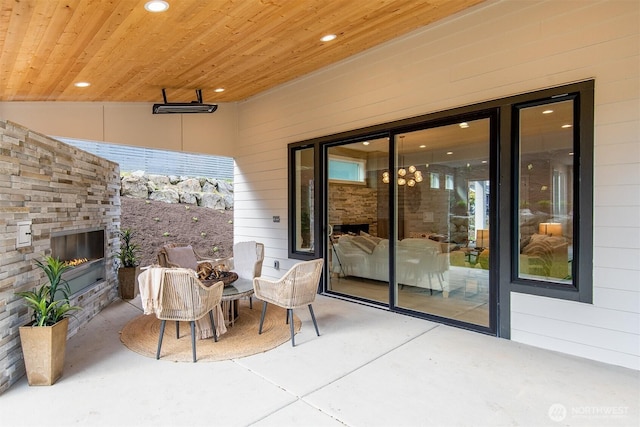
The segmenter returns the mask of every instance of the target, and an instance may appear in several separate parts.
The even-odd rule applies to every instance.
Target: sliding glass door
[[[396,134],[395,139],[397,167],[391,175],[388,185],[395,185],[395,225],[396,229],[394,294],[397,307],[485,327],[489,327],[490,277],[489,246],[491,202],[490,169],[490,118],[485,118]]]
[[[485,327],[490,325],[489,246],[491,206],[490,161],[491,118],[481,119],[392,134],[393,141],[386,137],[363,139],[325,147],[327,240],[329,273],[327,291],[399,309]],[[394,149],[393,166],[390,170],[389,153]]]
[[[389,186],[380,180],[382,171],[388,169],[389,157],[389,139],[385,137],[367,139],[326,148],[327,179],[325,185],[327,189],[328,251],[329,279],[327,283],[328,290],[358,299],[385,304],[389,302]]]
[[[420,313],[484,327],[490,327],[490,267],[489,258],[491,215],[490,154],[491,118],[480,119],[394,134],[392,142],[388,137],[374,138],[325,147],[327,240],[329,273],[328,291],[406,311]],[[389,156],[394,146],[394,168],[390,169]]]

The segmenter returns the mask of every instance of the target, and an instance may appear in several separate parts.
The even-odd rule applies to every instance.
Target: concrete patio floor
[[[120,341],[119,332],[128,321],[141,313],[138,299],[128,302],[118,300],[110,305],[69,340],[64,375],[53,387],[29,387],[25,376],[0,396],[0,426],[7,426],[317,426],[482,426],[507,425],[542,426],[547,425],[640,426],[640,372],[532,347],[320,295],[313,304],[322,336],[317,338],[307,309],[295,311],[303,323],[294,348],[288,342],[266,353],[223,362],[177,363],[147,358],[130,351]]]

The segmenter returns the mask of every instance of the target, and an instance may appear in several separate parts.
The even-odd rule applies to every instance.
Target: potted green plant
[[[69,284],[62,278],[63,273],[72,267],[53,257],[47,255],[43,262],[36,260],[36,264],[46,275],[48,282],[30,291],[19,292],[15,294],[22,297],[28,307],[33,310],[33,320],[30,324],[19,328],[22,348],[29,385],[51,385],[61,377],[63,372],[68,326],[68,318],[72,312],[81,308],[71,305],[69,299]]]
[[[121,299],[132,299],[136,297],[138,293],[138,288],[135,284],[139,273],[137,253],[139,246],[133,242],[134,232],[130,229],[125,229],[120,232],[120,238],[121,242],[120,251],[115,254],[119,260],[118,279]]]

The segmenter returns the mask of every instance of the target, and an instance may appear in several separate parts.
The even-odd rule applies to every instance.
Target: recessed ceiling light
[[[548,109],[549,110],[545,110],[541,113],[544,114],[550,114],[554,112],[554,110]]]
[[[482,164],[486,164],[487,162],[487,160],[482,160]]]
[[[451,155],[454,153],[451,151],[446,152],[447,155]]]
[[[463,122],[459,124],[460,128],[468,128],[469,126],[470,125],[466,122]]]
[[[87,87],[91,85],[90,84],[89,82],[78,82],[74,83],[74,86],[81,88]]]
[[[569,156],[573,156],[574,154],[574,152],[569,152]]]
[[[561,128],[570,128],[573,126],[570,124],[566,124],[561,126],[563,127]]]
[[[426,145],[423,144],[418,147],[420,148],[426,148]]]
[[[328,42],[333,40],[337,38],[338,37],[334,34],[330,34],[323,36],[320,40],[323,42]]]
[[[216,88],[214,91],[214,92],[219,93],[223,92],[226,90],[223,88]]]
[[[364,141],[362,144],[366,146],[367,146],[371,143],[368,141]]]
[[[145,3],[144,7],[147,11],[156,13],[161,12],[168,10],[169,6],[169,5],[166,1],[160,0],[153,0],[146,3]]]

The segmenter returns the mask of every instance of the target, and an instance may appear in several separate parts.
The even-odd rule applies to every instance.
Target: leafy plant
[[[27,306],[33,310],[33,326],[51,326],[58,322],[64,318],[69,316],[72,311],[80,310],[81,307],[70,305],[69,296],[70,291],[68,283],[62,278],[62,274],[73,267],[70,266],[56,258],[47,255],[43,262],[36,260],[36,266],[43,270],[48,280],[48,284],[44,284],[39,288],[35,288],[31,291],[17,292],[16,294],[24,299]],[[57,297],[58,292],[62,297]]]
[[[135,233],[130,229],[125,229],[120,232],[121,246],[120,251],[115,254],[119,258],[121,267],[136,267],[138,264],[137,253],[139,246],[132,242],[133,237]]]

